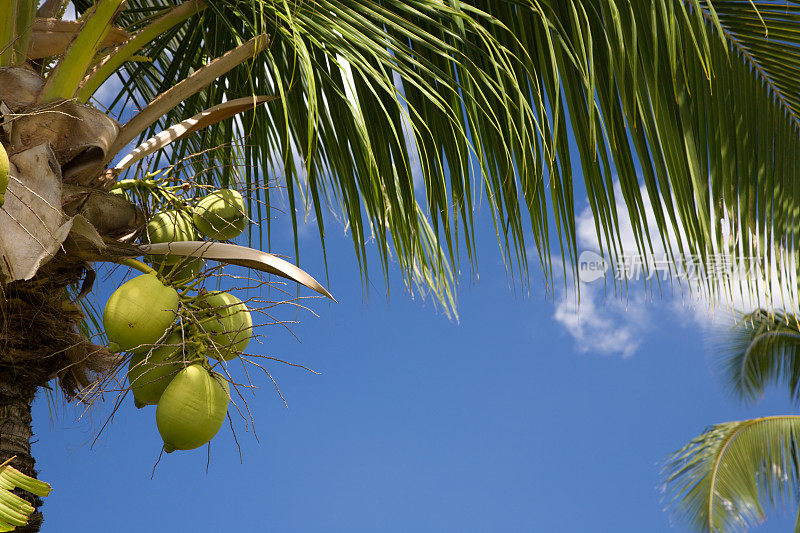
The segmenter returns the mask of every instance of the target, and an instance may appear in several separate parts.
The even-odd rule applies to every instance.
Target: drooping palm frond
[[[720,331],[719,349],[721,366],[728,380],[728,386],[735,395],[746,401],[757,401],[762,395],[767,386],[779,384],[786,387],[794,401],[800,400],[800,325],[795,315],[787,314],[760,309],[735,322],[730,330]]]
[[[674,496],[671,502],[680,516],[696,531],[711,532],[739,531],[762,522],[765,518],[764,505],[797,503],[800,489],[800,459],[798,446],[800,442],[800,416],[776,416],[715,425],[668,458],[664,471],[666,478],[666,490]],[[794,531],[800,530],[799,521]]]
[[[777,277],[779,283],[790,284],[796,273],[788,270],[800,267],[798,260],[798,171],[797,144],[800,134],[800,2],[752,2],[748,1],[713,1],[725,40],[731,51],[731,62],[738,62],[742,74],[750,73],[750,81],[729,88],[724,101],[738,102],[737,94],[750,90],[760,94],[751,107],[732,114],[733,122],[719,122],[720,126],[731,123],[734,127],[714,138],[714,144],[718,144],[717,165],[730,168],[716,175],[721,178],[712,190],[713,196],[722,195],[729,219],[737,220],[739,231],[734,242],[748,256],[760,255],[767,266],[771,261],[788,266],[787,273]],[[726,65],[721,64],[716,67],[715,76],[734,80],[725,73]],[[775,280],[767,276],[767,289],[780,292],[780,288],[771,286]],[[792,291],[788,305],[797,305]],[[713,186],[715,177],[713,165],[711,172]],[[708,130],[713,133],[714,123],[710,123]]]
[[[800,135],[795,106],[800,91],[797,23],[799,4],[686,0],[635,2],[630,0],[338,1],[253,0],[211,3],[200,13],[162,33],[143,53],[152,61],[127,62],[118,73],[123,84],[116,107],[142,106],[214,57],[263,32],[273,39],[266,55],[226,74],[216,85],[165,115],[146,136],[221,102],[252,94],[273,94],[281,100],[239,120],[223,123],[183,142],[167,157],[174,159],[240,138],[245,163],[239,175],[250,187],[276,176],[285,187],[295,232],[305,210],[315,215],[324,251],[325,215],[331,207],[351,233],[360,267],[367,273],[367,241],[373,237],[385,274],[392,248],[408,284],[419,268],[437,267],[419,279],[440,284],[438,294],[450,294],[447,259],[456,279],[462,254],[475,264],[473,212],[484,192],[509,266],[527,279],[529,250],[535,249],[546,274],[551,273],[550,252],[556,246],[574,267],[578,252],[575,228],[575,176],[578,160],[598,233],[612,257],[622,252],[614,184],[618,180],[640,252],[672,232],[675,240],[666,243],[671,253],[692,254],[707,266],[716,252],[732,252],[742,258],[772,254],[777,243],[794,254]],[[165,0],[131,0],[117,23],[133,34],[172,5]],[[206,174],[208,180],[224,183],[235,178],[232,156],[221,153],[221,172]],[[437,239],[434,248],[425,244],[421,207]],[[659,235],[649,233],[644,199],[649,198]],[[76,0],[79,14],[90,8],[90,0]],[[253,195],[269,205],[274,201],[266,192]]]

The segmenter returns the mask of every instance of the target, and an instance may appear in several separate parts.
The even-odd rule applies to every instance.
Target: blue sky
[[[695,312],[669,302],[641,303],[628,311],[595,297],[593,314],[606,322],[577,340],[556,316],[560,300],[545,295],[541,279],[534,277],[529,296],[511,290],[486,216],[480,218],[480,281],[470,283],[467,275],[459,292],[460,323],[451,322],[428,302],[408,299],[395,275],[388,302],[380,278],[364,298],[349,238],[331,230],[329,250],[330,288],[340,303],[310,302],[320,316],[286,311],[284,317],[301,320],[293,329],[301,343],[279,327],[264,328],[269,341],[257,351],[307,365],[323,373],[317,375],[275,363],[267,365],[290,405],[287,411],[264,375],[254,375],[254,382],[262,387],[248,402],[257,423],[258,442],[235,417],[242,462],[228,427],[213,440],[208,474],[205,449],[165,455],[150,479],[161,445],[151,407],[137,411],[128,400],[92,449],[89,444],[108,414],[110,402],[93,408],[77,422],[72,408],[52,413],[41,397],[35,406],[36,455],[41,476],[55,487],[45,506],[45,532],[126,531],[264,531],[287,532],[456,531],[684,531],[682,523],[672,527],[660,493],[659,461],[711,423],[794,411],[778,391],[747,409],[725,394]],[[629,328],[637,347],[627,357],[592,345],[609,328]],[[324,273],[314,237],[304,239],[303,266],[323,280]],[[759,531],[785,531],[792,522],[791,511],[771,510],[771,521]],[[108,279],[96,296],[102,305],[114,283]]]

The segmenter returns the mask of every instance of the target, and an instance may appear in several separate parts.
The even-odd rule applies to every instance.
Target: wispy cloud
[[[573,284],[557,290],[554,317],[574,339],[578,350],[584,352],[628,357],[634,354],[659,318],[667,314],[678,323],[686,325],[693,323],[705,328],[712,328],[731,321],[732,317],[763,307],[775,309],[793,308],[797,300],[792,279],[782,281],[774,262],[762,277],[757,290],[740,290],[741,275],[735,271],[728,286],[719,285],[715,296],[685,280],[669,279],[646,287],[642,281],[614,285],[613,272],[606,272],[606,283],[601,279],[590,283],[580,282],[580,302]],[[579,251],[599,251],[600,247],[591,210],[587,207],[577,216],[576,225]],[[618,184],[615,184],[619,214],[621,246],[625,253],[637,253],[635,235]],[[646,194],[642,194],[650,234],[654,236],[652,254],[657,257],[665,253],[665,246],[658,237],[659,233],[652,207]],[[667,243],[677,243],[676,234],[670,230],[666,238]],[[763,278],[768,278],[771,283],[771,290],[766,290]]]
[[[629,357],[635,353],[650,328],[652,310],[647,308],[643,301],[624,301],[618,298],[605,299],[598,289],[587,287],[582,290],[579,302],[575,291],[565,291],[560,294],[556,302],[554,318],[561,324],[574,339],[578,350],[582,352]]]
[[[581,352],[629,357],[635,354],[655,321],[656,315],[664,306],[654,300],[653,295],[642,286],[630,287],[615,286],[613,279],[606,278],[590,283],[580,282],[579,293],[575,284],[556,284],[554,317],[574,339],[576,349]],[[601,247],[596,234],[594,218],[588,205],[577,217],[576,228],[579,250],[599,252]],[[620,237],[623,252],[632,253],[637,250],[635,236],[617,186],[617,204],[620,210]],[[643,194],[649,226],[655,226],[655,218],[647,196]],[[664,252],[663,243],[655,240],[653,252],[659,254]]]

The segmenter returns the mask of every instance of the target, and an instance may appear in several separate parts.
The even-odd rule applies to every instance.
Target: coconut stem
[[[126,189],[141,188],[152,188],[156,186],[156,182],[161,180],[156,180],[150,179],[157,175],[160,171],[157,171],[152,173],[148,173],[144,178],[138,179],[131,179],[119,180],[112,186],[110,190],[119,189],[128,190]]]
[[[196,279],[190,279],[185,283],[181,284],[182,289],[180,292],[183,298],[187,294],[205,281],[205,277],[200,277]]]
[[[144,273],[148,274],[159,275],[154,269],[142,262],[138,260],[130,258],[115,260],[116,264],[117,263],[140,271]]]
[[[171,181],[167,178],[160,178],[152,179],[163,171],[158,171],[147,174],[143,179],[128,179],[118,181],[110,190],[123,190],[127,191],[132,190],[140,193],[142,190],[151,192],[158,203],[153,206],[158,206],[165,204],[180,209],[186,209],[184,200],[172,191],[179,191],[184,189],[184,185],[168,186],[163,185]]]

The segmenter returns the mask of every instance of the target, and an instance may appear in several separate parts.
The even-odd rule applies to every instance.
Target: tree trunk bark
[[[0,463],[13,456],[17,456],[10,464],[28,476],[37,477],[34,469],[35,461],[31,453],[31,440],[33,435],[31,409],[37,386],[23,379],[12,370],[8,369],[0,369]],[[17,527],[14,533],[34,533],[39,531],[43,520],[42,513],[38,510],[42,503],[40,498],[24,491],[17,489],[16,493],[31,503],[37,510],[31,515],[27,526]]]

